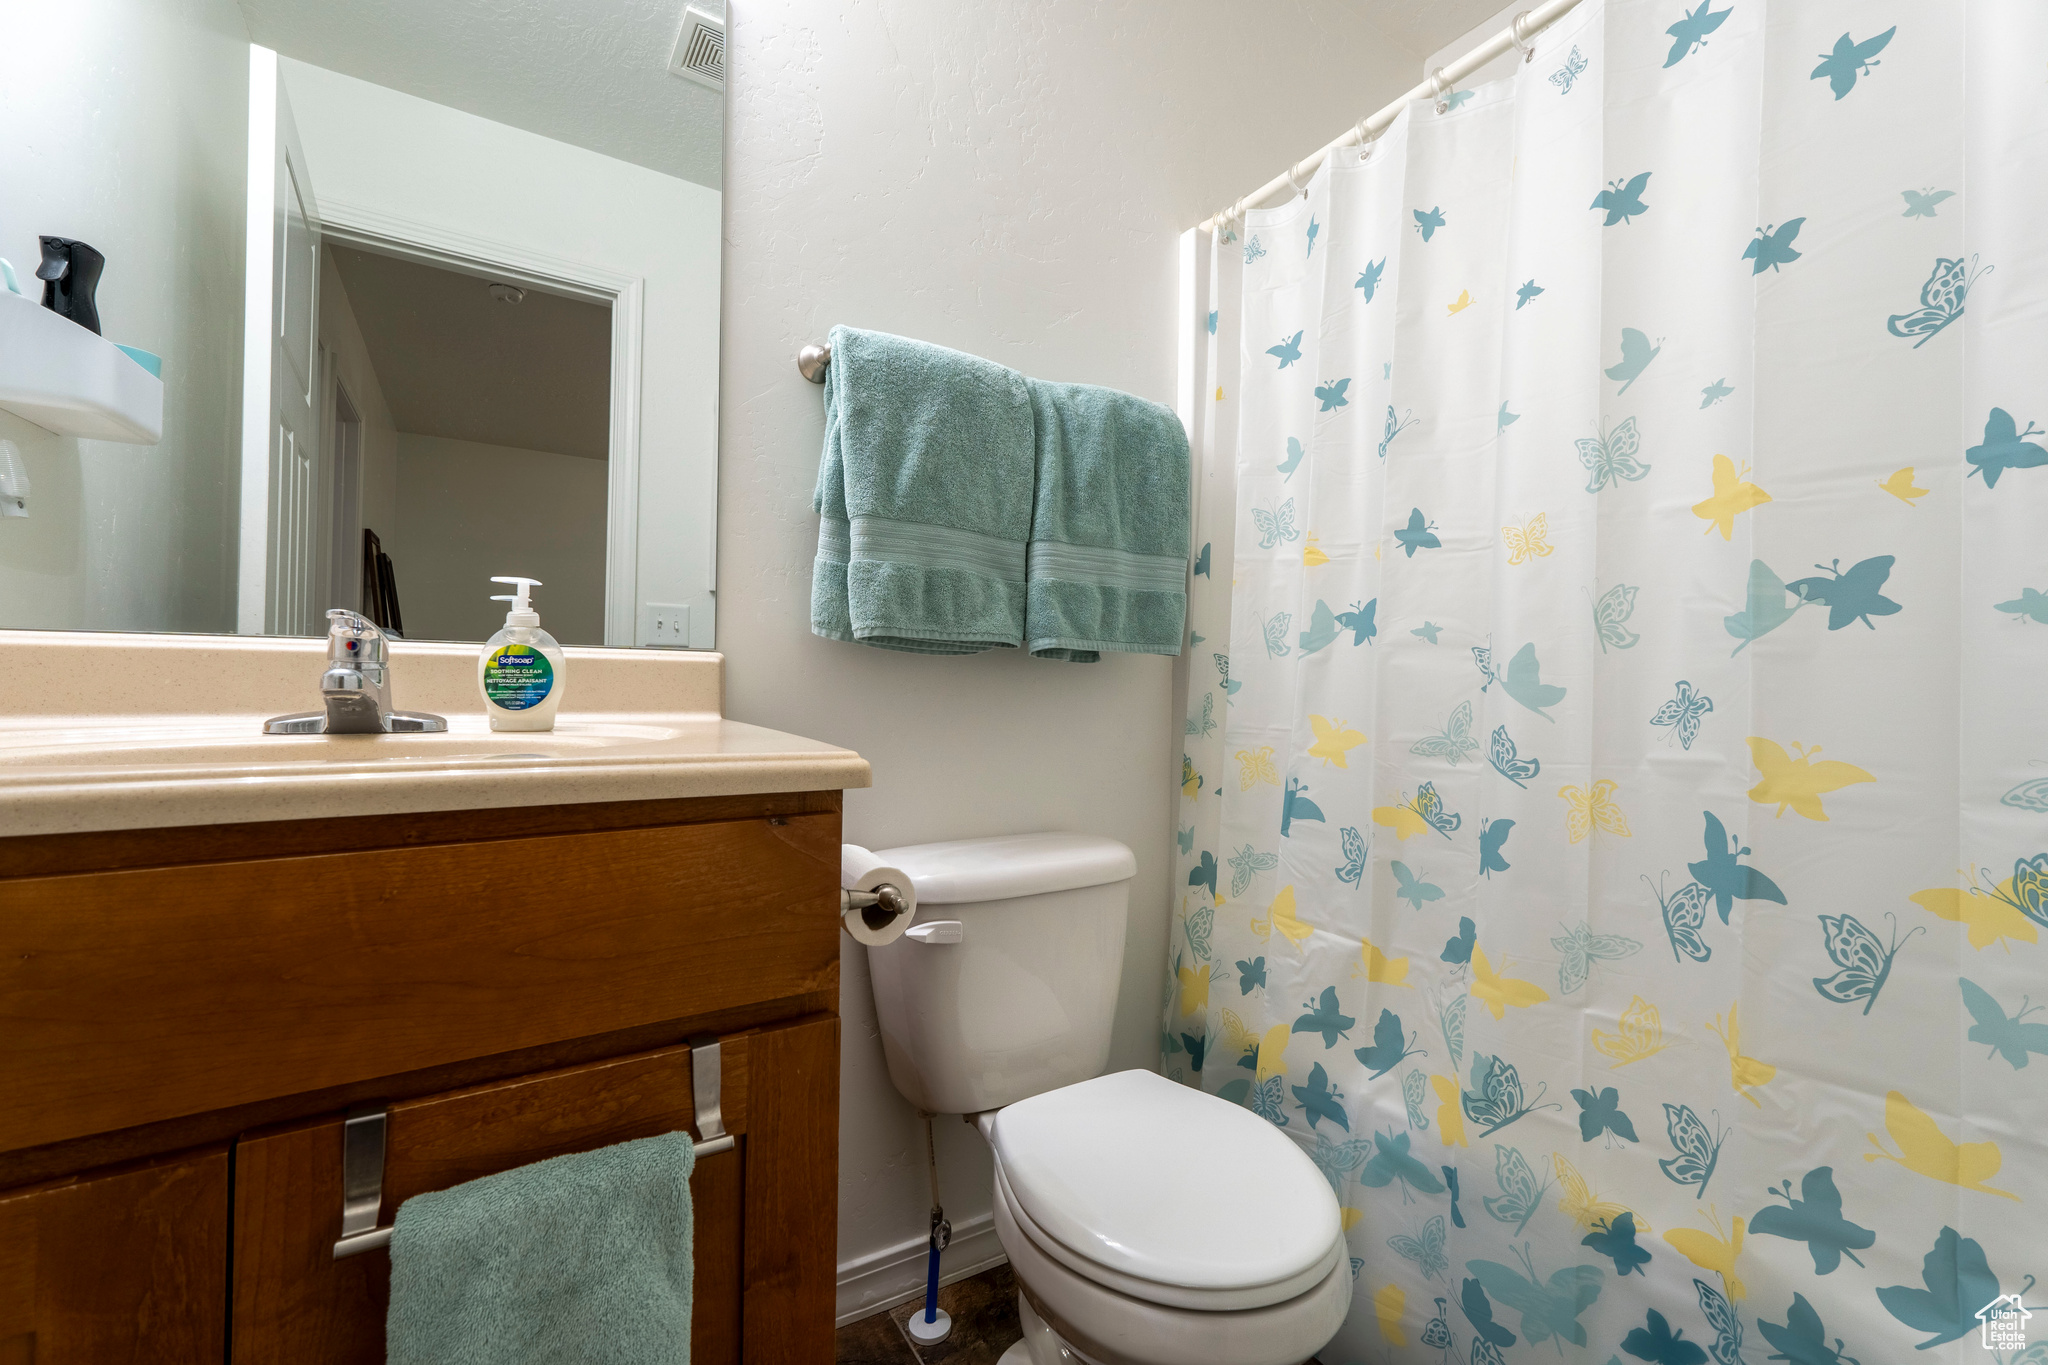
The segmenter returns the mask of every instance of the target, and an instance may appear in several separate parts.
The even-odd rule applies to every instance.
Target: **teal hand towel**
[[[387,1321],[387,1365],[688,1365],[693,1281],[693,1217],[688,1180],[694,1164],[694,1145],[686,1134],[674,1133],[543,1161],[409,1199],[398,1210],[390,1245],[391,1291]]]
[[[1104,650],[1177,656],[1182,648],[1190,535],[1190,455],[1186,432],[1173,410],[1119,391],[1094,386],[1031,381],[1036,468],[1033,522],[1028,554],[1026,637],[1033,656],[1093,663]]]
[[[821,517],[812,596],[812,631],[820,636],[916,653],[965,654],[1021,645],[1024,631],[1026,548],[1030,536],[1034,462],[1031,400],[1023,376],[1002,366],[952,350],[891,335],[839,326],[830,331],[831,356],[825,388],[826,434],[814,507]]]

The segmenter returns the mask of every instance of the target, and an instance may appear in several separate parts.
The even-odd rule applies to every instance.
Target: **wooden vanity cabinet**
[[[694,1363],[828,1361],[832,1358],[837,1170],[839,793],[809,793],[0,840],[0,1245],[0,1364],[130,1360],[320,1365],[382,1361],[389,1258],[381,1249],[338,1260],[344,1112],[371,1103],[388,1111],[381,1224],[410,1196],[544,1159],[694,1126],[691,1038],[719,1036],[722,1115],[736,1149],[702,1159],[691,1181],[695,1227]]]

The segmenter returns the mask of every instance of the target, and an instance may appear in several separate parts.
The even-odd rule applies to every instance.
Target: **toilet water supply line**
[[[924,1331],[918,1335],[921,1340],[928,1342],[943,1340],[950,1330],[950,1318],[942,1328],[938,1322],[943,1315],[937,1306],[941,1253],[950,1244],[951,1228],[944,1214],[940,1195],[932,1114],[925,1113],[923,1117],[926,1129],[928,1164],[932,1204],[931,1209],[925,1311],[922,1320]]]

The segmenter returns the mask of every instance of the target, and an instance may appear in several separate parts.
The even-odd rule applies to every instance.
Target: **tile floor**
[[[835,1361],[844,1365],[995,1365],[1004,1351],[1022,1338],[1016,1303],[1016,1287],[1009,1266],[1005,1264],[944,1287],[939,1292],[939,1306],[953,1316],[954,1328],[947,1341],[927,1348],[913,1347],[902,1326],[925,1307],[923,1297],[842,1327],[837,1332]]]

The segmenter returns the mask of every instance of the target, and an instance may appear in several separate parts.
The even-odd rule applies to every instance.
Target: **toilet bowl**
[[[1047,833],[877,850],[876,858],[905,872],[918,888],[918,923],[958,921],[957,941],[905,940],[868,950],[877,1011],[892,1082],[924,1112],[970,1114],[995,1154],[993,1224],[1018,1281],[1025,1338],[1002,1358],[1007,1365],[1300,1365],[1335,1336],[1351,1303],[1352,1275],[1336,1198],[1327,1180],[1293,1139],[1246,1109],[1143,1070],[1104,1075],[1122,959],[1132,854],[1115,840]]]

